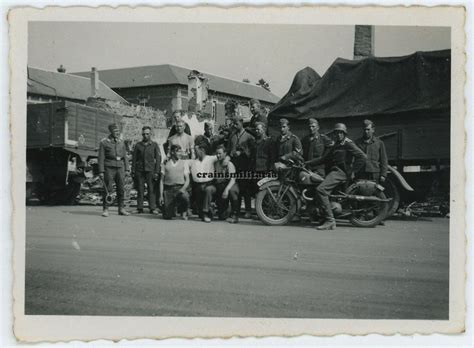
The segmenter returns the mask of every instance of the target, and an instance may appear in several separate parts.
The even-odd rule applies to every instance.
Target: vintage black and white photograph
[[[444,25],[391,25],[356,21],[340,24],[139,21],[65,20],[30,20],[27,24],[27,65],[20,68],[26,75],[24,90],[24,172],[17,174],[24,181],[24,283],[23,314],[29,317],[44,316],[314,319],[450,321],[450,275],[453,169],[452,122],[462,123],[463,114],[453,113],[451,93],[453,84],[452,27]]]

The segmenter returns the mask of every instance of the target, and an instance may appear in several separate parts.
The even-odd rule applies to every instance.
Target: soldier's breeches
[[[345,173],[340,169],[339,168],[336,170],[334,170],[328,173],[328,174],[322,183],[318,185],[317,189],[317,193],[321,196],[328,196],[331,194],[332,190],[340,184],[346,181],[347,181],[347,177]]]

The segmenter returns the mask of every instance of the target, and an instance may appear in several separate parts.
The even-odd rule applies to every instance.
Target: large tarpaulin
[[[380,58],[372,57],[354,61],[338,58],[330,67],[321,79],[313,69],[307,67],[297,73],[287,94],[270,110],[269,121],[284,117],[291,119],[324,118],[392,114],[411,111],[446,109],[450,107],[450,68],[451,54],[450,50],[430,52],[417,52],[411,55],[400,57]]]

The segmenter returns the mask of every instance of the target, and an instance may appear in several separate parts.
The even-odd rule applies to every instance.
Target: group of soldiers
[[[163,161],[158,144],[151,140],[151,127],[145,126],[142,130],[142,140],[134,146],[131,167],[127,159],[125,143],[121,140],[118,127],[114,124],[109,126],[110,135],[101,141],[99,151],[99,172],[109,193],[112,189],[112,185],[115,181],[120,215],[129,215],[124,206],[124,177],[128,171],[132,174],[138,194],[136,214],[143,213],[145,185],[147,189],[150,213],[158,214],[157,205],[161,207],[163,218],[171,219],[178,214],[185,220],[193,210],[205,222],[211,222],[214,217],[234,223],[239,222],[242,198],[245,206],[244,218],[252,218],[252,199],[257,192],[257,178],[264,174],[279,170],[290,159],[304,161],[307,168],[322,176],[325,180],[316,188],[316,196],[324,214],[324,219],[318,229],[334,229],[336,225],[329,200],[330,193],[339,184],[355,178],[374,180],[381,183],[386,180],[388,165],[384,143],[374,135],[376,125],[370,120],[364,120],[364,131],[362,137],[354,142],[347,137],[347,127],[341,123],[336,124],[329,136],[319,133],[319,122],[313,118],[308,119],[309,134],[301,140],[291,132],[289,121],[284,118],[279,120],[281,132],[277,138],[268,137],[266,113],[258,100],[251,100],[249,104],[252,115],[249,125],[245,126],[243,118],[235,114],[230,117],[228,127],[214,135],[212,123],[204,123],[204,134],[193,137],[187,124],[183,119],[186,113],[178,110],[173,113],[173,123],[167,140],[163,147],[167,156]],[[104,199],[102,216],[108,217],[108,202]],[[247,175],[233,175],[237,173],[247,173]]]

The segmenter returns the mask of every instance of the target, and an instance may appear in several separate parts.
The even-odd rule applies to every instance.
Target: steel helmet
[[[336,123],[334,127],[333,131],[341,131],[345,133],[346,135],[347,133],[347,128],[345,124],[343,123]]]

